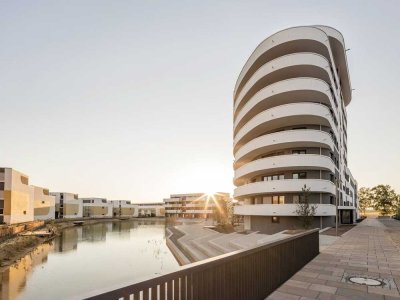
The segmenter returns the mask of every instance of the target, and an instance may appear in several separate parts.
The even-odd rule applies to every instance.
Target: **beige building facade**
[[[107,201],[107,199],[103,198],[80,198],[81,201],[82,199],[83,211],[83,217],[102,218],[108,218],[112,217],[113,213],[113,204]]]
[[[164,203],[155,202],[153,203],[136,203],[134,204],[138,206],[138,212],[137,217],[165,217],[165,212]]]
[[[33,221],[34,219],[34,191],[33,187],[29,186],[29,177],[22,173],[11,168],[0,168],[0,223],[12,224]]]
[[[50,195],[49,190],[45,188],[36,186],[32,186],[32,187],[34,191],[34,220],[50,220],[55,218],[55,196]]]
[[[138,205],[131,204],[131,201],[125,200],[114,200],[112,201],[111,201],[113,208],[113,216],[116,217],[137,217],[138,215]]]
[[[55,219],[64,218],[68,219],[73,218],[82,218],[83,214],[83,204],[82,199],[79,199],[78,194],[65,192],[50,192],[51,195],[55,196]]]

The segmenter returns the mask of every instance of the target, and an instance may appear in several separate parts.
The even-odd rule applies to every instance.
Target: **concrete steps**
[[[240,234],[236,233],[232,233],[230,234],[224,234],[221,236],[216,238],[209,241],[208,242],[210,246],[223,253],[227,253],[243,249],[229,244],[230,240],[238,236]]]
[[[248,234],[241,234],[237,233],[223,234],[207,228],[204,228],[203,224],[192,224],[190,225],[183,225],[175,226],[176,230],[183,234],[183,236],[177,238],[176,241],[183,250],[190,256],[192,261],[198,261],[235,251],[254,247],[290,236],[281,232],[276,234],[270,235],[262,234],[255,232]]]
[[[192,244],[196,247],[202,252],[209,257],[214,257],[226,253],[214,248],[209,245],[208,241],[217,237],[221,235],[221,234],[217,232],[213,232],[208,235],[204,237],[197,238],[193,240],[192,239]]]

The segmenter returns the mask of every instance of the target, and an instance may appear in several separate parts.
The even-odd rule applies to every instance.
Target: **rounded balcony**
[[[343,80],[343,92],[346,105],[351,101],[351,88],[348,73],[344,41],[340,32],[330,27],[324,26],[300,26],[286,29],[278,32],[267,38],[257,46],[243,67],[239,75],[235,86],[234,95],[238,95],[241,91],[246,83],[261,66],[272,60],[287,54],[303,52],[308,52],[317,53],[325,57],[333,66],[336,62],[340,76]]]
[[[255,160],[248,163],[235,170],[234,183],[237,186],[243,185],[253,177],[264,174],[267,171],[271,173],[289,170],[312,170],[314,169],[327,170],[333,173],[335,172],[335,165],[330,157],[316,154],[292,154],[290,155],[281,155]]]
[[[234,198],[238,199],[260,195],[266,194],[289,193],[301,193],[302,189],[305,185],[310,188],[310,192],[317,193],[328,193],[336,196],[336,186],[331,181],[322,179],[285,179],[283,180],[265,181],[250,183],[237,187],[234,191]]]
[[[336,137],[338,133],[337,127],[333,119],[329,108],[324,105],[315,103],[293,103],[278,106],[262,112],[255,116],[244,125],[234,136],[234,152],[244,144],[248,142],[253,138],[259,136],[265,132],[272,131],[285,126],[294,126],[300,124],[309,124],[326,126],[331,128]]]
[[[329,62],[326,58],[318,54],[312,53],[293,53],[277,58],[267,63],[258,69],[246,83],[240,93],[234,98],[235,108],[239,109],[256,93],[263,88],[274,83],[288,79],[302,77],[318,78],[326,82],[333,82],[333,78],[330,71]]]
[[[335,101],[333,99],[330,87],[325,81],[319,79],[303,77],[301,78],[293,78],[277,82],[266,87],[257,92],[240,110],[235,111],[234,116],[234,126],[235,130],[240,129],[246,122],[259,113],[277,106],[285,104],[308,102],[321,103],[333,108],[332,110],[336,118],[338,118]]]
[[[238,149],[234,155],[235,159],[234,167],[237,168],[263,154],[273,151],[286,148],[303,147],[323,147],[328,148],[333,152],[335,145],[332,138],[329,133],[323,131],[307,129],[303,130],[299,129],[300,130],[290,130],[273,133],[261,136],[252,140]]]

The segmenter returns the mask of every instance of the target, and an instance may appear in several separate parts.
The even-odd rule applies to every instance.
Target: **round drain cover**
[[[362,285],[373,286],[379,286],[383,284],[381,281],[374,279],[363,277],[350,277],[349,280],[354,283]]]

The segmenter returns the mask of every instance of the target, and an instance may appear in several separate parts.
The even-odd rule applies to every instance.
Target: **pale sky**
[[[223,191],[233,193],[232,145],[232,93],[237,76],[248,57],[261,41],[275,32],[292,26],[320,24],[332,26],[343,33],[346,42],[354,98],[348,107],[348,160],[350,169],[360,186],[371,186],[382,183],[391,185],[400,193],[400,83],[400,1],[231,1],[102,1],[98,0],[52,1],[0,1],[0,111],[1,117],[0,166],[12,167],[29,175],[31,184],[48,187],[52,191],[76,192],[81,196],[94,196],[137,201],[161,201],[171,193]]]

